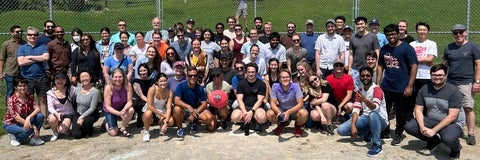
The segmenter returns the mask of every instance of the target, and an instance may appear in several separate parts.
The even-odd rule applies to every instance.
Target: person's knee
[[[419,127],[416,120],[414,119],[413,119],[409,121],[405,124],[404,128],[405,132],[407,132],[409,134],[414,135],[419,129]]]
[[[42,120],[46,117],[41,113],[40,112],[38,113],[37,114],[35,118],[37,120]]]
[[[350,129],[350,125],[341,124],[337,129],[337,133],[341,136],[349,136],[351,134],[350,131],[351,133]]]

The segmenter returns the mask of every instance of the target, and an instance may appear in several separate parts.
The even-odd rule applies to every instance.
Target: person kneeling
[[[301,137],[302,132],[301,127],[306,121],[308,117],[308,112],[303,106],[303,94],[299,84],[290,82],[291,76],[289,72],[285,70],[280,72],[280,83],[273,84],[271,92],[271,96],[270,100],[271,110],[267,110],[267,116],[268,120],[272,123],[277,123],[278,125],[274,131],[276,135],[280,135],[283,130],[288,123],[290,119],[295,119],[295,126],[294,137]]]
[[[337,129],[337,133],[342,136],[349,136],[347,135],[355,136],[359,135],[364,136],[364,140],[368,142],[372,141],[372,146],[368,152],[366,156],[373,157],[377,156],[383,152],[382,147],[382,143],[380,139],[380,135],[381,131],[387,127],[388,122],[388,118],[384,96],[384,94],[380,87],[373,83],[372,78],[373,73],[373,69],[366,67],[362,67],[359,71],[361,80],[364,85],[365,86],[356,92],[354,105],[353,114],[351,119],[341,124]],[[363,113],[359,115],[361,111]]]
[[[440,64],[432,66],[430,71],[432,83],[425,85],[420,89],[416,98],[415,115],[415,119],[408,122],[405,126],[405,130],[407,133],[427,142],[426,148],[432,152],[436,149],[436,146],[442,142],[451,149],[449,156],[454,159],[459,158],[460,156],[460,151],[462,147],[459,140],[462,134],[462,127],[465,122],[465,114],[462,107],[462,95],[456,86],[446,82],[447,66]]]

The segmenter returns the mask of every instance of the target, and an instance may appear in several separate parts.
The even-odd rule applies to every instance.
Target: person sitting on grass
[[[381,132],[387,127],[388,123],[388,117],[386,109],[386,105],[382,89],[373,82],[373,69],[367,66],[365,66],[359,69],[360,79],[363,84],[363,86],[360,90],[356,92],[353,111],[352,118],[345,122],[340,125],[337,129],[337,133],[342,136],[347,136],[351,135],[353,137],[358,136],[364,136],[364,140],[367,142],[372,142],[372,146],[368,152],[367,151],[367,156],[371,157],[375,157],[379,155],[383,152],[382,147],[382,143],[380,137]]]
[[[18,146],[23,143],[28,142],[33,145],[41,145],[45,143],[40,137],[40,130],[43,124],[44,116],[40,111],[39,106],[35,100],[33,94],[27,92],[27,88],[28,82],[24,77],[18,76],[13,83],[15,87],[15,91],[13,95],[7,99],[7,106],[5,116],[3,120],[3,127],[5,131],[9,134],[10,144],[13,146]]]
[[[150,134],[149,132],[150,126],[154,121],[158,119],[158,123],[160,124],[160,135],[164,135],[167,131],[167,127],[173,125],[174,123],[172,116],[173,92],[167,88],[167,75],[161,72],[156,79],[156,83],[148,89],[147,99],[147,103],[143,109],[143,116],[142,116],[144,128],[143,135],[143,141],[146,142],[150,141]]]
[[[282,70],[279,75],[280,83],[274,83],[271,90],[270,99],[270,103],[271,109],[267,111],[267,117],[270,122],[278,124],[276,129],[274,131],[276,135],[280,135],[283,130],[288,124],[290,121],[288,120],[295,120],[295,126],[294,137],[301,137],[302,132],[301,127],[306,123],[308,116],[308,112],[303,106],[303,95],[302,90],[299,84],[291,82],[291,76],[290,72],[286,70]]]
[[[131,135],[126,129],[130,120],[132,119],[134,113],[133,102],[132,103],[133,95],[133,90],[130,84],[127,80],[126,74],[123,69],[117,68],[112,71],[112,76],[111,83],[105,86],[104,93],[104,103],[103,110],[105,117],[106,124],[104,126],[110,136],[115,136],[119,134],[125,137],[131,137]],[[118,128],[117,123],[118,118],[122,118],[122,124],[120,128]]]

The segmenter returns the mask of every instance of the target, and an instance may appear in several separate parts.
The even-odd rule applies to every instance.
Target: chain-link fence
[[[162,17],[163,29],[171,27],[177,22],[185,23],[190,18],[194,18],[196,27],[209,28],[214,28],[215,24],[219,22],[226,24],[226,17],[236,14],[237,1],[233,0],[0,0],[0,42],[9,38],[9,27],[16,24],[24,27],[33,26],[42,29],[45,21],[52,18],[57,24],[63,26],[67,32],[77,27],[85,32],[94,33],[94,38],[99,39],[98,30],[103,27],[109,27],[113,32],[117,32],[117,21],[123,19],[127,21],[129,32],[151,30],[151,19],[156,16]],[[462,1],[440,0],[436,1],[400,0],[389,1],[375,0],[339,0],[331,1],[309,0],[248,0],[248,28],[253,27],[253,18],[260,15],[265,22],[273,22],[273,31],[285,32],[287,22],[292,21],[296,23],[298,32],[304,31],[305,19],[314,19],[316,26],[316,31],[321,32],[325,31],[324,24],[327,19],[340,15],[347,17],[347,24],[354,26],[353,21],[354,17],[358,15],[370,18],[376,18],[380,20],[381,27],[391,23],[395,23],[403,18],[409,22],[408,30],[411,35],[416,38],[414,24],[419,21],[424,21],[430,24],[431,28],[430,39],[437,42],[440,54],[445,46],[453,41],[450,32],[450,27],[457,23],[467,24],[470,31],[470,40],[479,42],[480,19],[471,17],[480,17],[480,1],[472,1],[468,0]],[[70,36],[66,35],[67,39],[71,40]],[[442,58],[437,58],[438,63]]]

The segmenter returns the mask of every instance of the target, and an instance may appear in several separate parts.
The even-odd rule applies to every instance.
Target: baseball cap
[[[173,32],[176,31],[172,28],[168,28],[167,31],[169,32]]]
[[[338,64],[344,65],[345,64],[341,61],[338,61],[333,64],[334,66]]]
[[[182,61],[176,61],[173,66],[176,67],[178,66],[185,67],[184,62]]]
[[[306,20],[306,25],[310,24],[315,25],[313,20],[309,19]]]
[[[455,24],[452,28],[451,30],[453,31],[456,30],[464,30],[462,31],[466,30],[466,27],[464,25],[460,24]]]
[[[191,22],[195,23],[194,19],[190,18],[187,20],[187,23]]]
[[[326,23],[325,22],[326,25],[330,23],[334,23],[332,24],[336,25],[335,21],[332,19],[328,19]]]
[[[231,58],[227,55],[229,54],[220,54],[220,59],[226,58],[227,59]]]
[[[117,42],[116,44],[115,42],[114,49],[124,49],[124,47],[122,43],[121,42]]]
[[[352,31],[353,31],[352,27],[348,25],[344,25],[346,26],[342,29],[345,30],[347,30],[348,29]]]
[[[55,72],[54,79],[61,78],[67,78],[67,75],[63,72],[57,72],[56,74]]]
[[[377,19],[371,19],[369,23],[370,24],[375,24],[379,25],[379,20]]]

